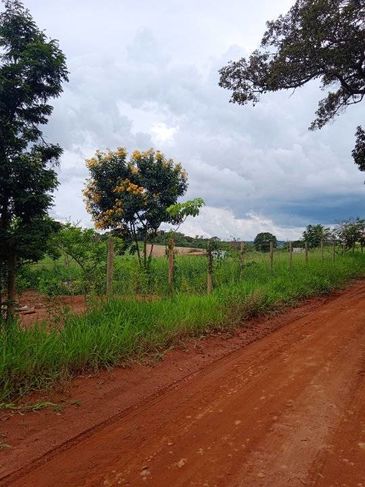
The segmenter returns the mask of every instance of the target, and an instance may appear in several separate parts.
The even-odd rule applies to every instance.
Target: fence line
[[[206,293],[211,294],[215,285],[215,279],[220,283],[219,273],[215,276],[216,259],[223,258],[222,263],[226,257],[220,257],[220,251],[215,249],[214,245],[208,245],[205,255],[207,257],[206,264]],[[166,270],[167,294],[171,296],[175,293],[176,289],[175,264],[175,241],[171,238],[168,242],[166,252],[168,265]],[[240,280],[245,274],[245,270],[246,266],[251,266],[257,260],[254,256],[259,254],[253,254],[252,258],[247,252],[247,248],[244,242],[240,242],[236,249],[235,253],[239,268],[239,273],[237,274],[237,267],[232,266],[232,279],[237,279],[238,274]],[[334,264],[338,257],[338,251],[344,251],[343,245],[339,246],[339,242],[333,241],[325,242],[321,240],[320,244],[316,249],[317,261],[324,262],[326,256]],[[114,241],[111,235],[107,242],[107,255],[106,292],[108,296],[113,295],[113,281],[115,258]],[[281,254],[275,252],[274,243],[270,242],[268,255],[263,259],[268,263],[271,274],[274,274],[276,263],[285,263],[285,252]],[[292,240],[287,244],[288,258],[288,269],[291,272],[295,266],[296,258],[292,255],[295,253]],[[308,242],[304,242],[304,249],[302,246],[300,253],[303,254],[305,264],[308,266],[311,259],[311,249]],[[141,291],[136,289],[137,293]],[[284,258],[281,260],[280,255]]]

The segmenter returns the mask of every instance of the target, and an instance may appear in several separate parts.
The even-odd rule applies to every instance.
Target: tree
[[[67,72],[64,55],[55,40],[48,39],[44,33],[37,26],[29,13],[18,0],[5,0],[5,10],[0,14],[0,259],[1,267],[6,274],[8,302],[7,314],[9,319],[14,311],[16,270],[22,259],[34,258],[36,248],[38,259],[46,241],[46,233],[52,231],[47,214],[53,200],[52,193],[58,184],[54,165],[58,160],[62,151],[58,145],[47,144],[42,137],[41,125],[46,124],[53,109],[48,103],[49,99],[60,96],[62,89],[62,82],[67,80]]]
[[[325,241],[330,238],[331,232],[329,228],[327,228],[320,224],[315,225],[308,225],[303,233],[303,240],[307,243],[309,248],[315,248],[320,246],[322,241]]]
[[[49,245],[54,251],[71,259],[81,269],[83,291],[85,296],[91,291],[102,292],[104,288],[107,254],[107,236],[99,234],[92,229],[84,229],[75,224],[67,223],[62,226],[59,232],[56,233],[50,241]],[[120,239],[115,239],[115,243],[118,254],[123,252],[123,244]]]
[[[276,248],[277,246],[277,239],[275,236],[268,232],[264,232],[257,234],[257,235],[254,241],[254,244],[256,251],[263,252],[269,252],[270,248],[270,242],[273,242],[273,247]]]
[[[128,161],[126,149],[119,147],[116,151],[96,152],[95,156],[86,161],[90,174],[84,193],[87,207],[93,218],[98,229],[111,229],[119,231],[125,239],[134,242],[134,249],[137,253],[140,265],[146,270],[149,266],[152,254],[152,245],[148,255],[147,248],[147,242],[152,242],[162,222],[173,223],[175,218],[166,210],[176,203],[178,198],[184,194],[187,188],[187,175],[180,165],[175,163],[172,159],[167,159],[160,151],[149,150],[144,152],[134,151]],[[143,249],[142,254],[139,247],[139,237],[143,242]]]
[[[316,118],[311,125],[311,129],[320,128],[351,105],[361,102],[365,95],[365,0],[297,0],[287,14],[281,16],[276,20],[267,23],[267,29],[262,39],[260,49],[254,51],[248,59],[243,58],[235,62],[231,62],[220,70],[220,86],[232,91],[231,101],[243,105],[258,102],[261,94],[287,89],[296,89],[315,79],[319,79],[323,90],[328,89],[327,96],[319,102]],[[353,156],[362,171],[365,167],[364,152],[355,149]],[[364,137],[363,130],[359,128],[357,132],[357,142],[363,149]]]
[[[364,243],[365,227],[365,220],[358,218],[355,219],[351,218],[340,223],[337,227],[334,232],[336,236],[344,246],[347,249],[355,249],[356,244],[359,243],[362,247]]]

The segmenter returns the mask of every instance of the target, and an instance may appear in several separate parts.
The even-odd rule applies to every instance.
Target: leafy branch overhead
[[[254,51],[248,59],[243,58],[230,63],[220,70],[220,85],[232,92],[231,101],[243,105],[258,102],[261,94],[287,89],[297,89],[312,80],[320,80],[322,89],[327,91],[327,96],[319,102],[315,120],[311,124],[311,129],[321,128],[349,106],[361,102],[365,95],[365,0],[297,0],[287,14],[281,16],[276,20],[267,23],[267,29],[263,36],[260,48]],[[360,164],[356,158],[361,170],[365,163]]]

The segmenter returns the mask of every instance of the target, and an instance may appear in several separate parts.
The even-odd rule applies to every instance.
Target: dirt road
[[[127,402],[128,392],[114,381],[108,385],[110,394],[102,397],[96,388],[95,394],[100,425],[95,411],[81,429],[77,430],[75,417],[84,415],[82,404],[76,412],[73,407],[65,410],[62,424],[49,412],[39,414],[34,420],[24,417],[33,440],[26,436],[26,426],[22,438],[2,459],[2,485],[47,487],[88,486],[198,486],[287,487],[318,486],[365,487],[365,283],[356,283],[346,291],[325,301],[315,301],[275,319],[254,324],[254,333],[246,331],[239,337],[214,339],[200,342],[199,350],[175,353],[153,369],[125,372],[131,400]],[[20,428],[18,417],[8,419],[9,435],[12,426]],[[267,335],[245,346],[244,345],[264,330]],[[46,437],[50,443],[44,452]],[[40,446],[33,441],[37,434]],[[92,403],[85,402],[87,412]],[[142,393],[139,388],[142,382],[145,386]],[[79,383],[79,395],[84,390]]]

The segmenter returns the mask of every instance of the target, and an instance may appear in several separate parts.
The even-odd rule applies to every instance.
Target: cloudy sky
[[[155,0],[24,0],[40,27],[57,40],[67,57],[70,79],[61,98],[55,102],[55,110],[46,132],[49,140],[59,142],[64,149],[60,172],[61,185],[56,197],[55,216],[90,225],[90,219],[85,210],[81,193],[87,173],[83,160],[97,150],[125,146],[128,150],[158,148],[184,165],[189,175],[188,198],[203,196],[207,205],[199,217],[185,224],[185,233],[251,239],[260,231],[272,231],[281,239],[295,238],[306,224],[319,222],[329,224],[350,216],[365,216],[365,176],[356,169],[351,158],[355,128],[364,118],[365,104],[352,107],[332,124],[318,132],[307,131],[318,101],[323,94],[315,83],[293,93],[286,92],[265,96],[255,108],[238,106],[228,103],[230,93],[218,87],[218,69],[229,61],[246,55],[258,45],[267,20],[287,11],[292,0]]]

